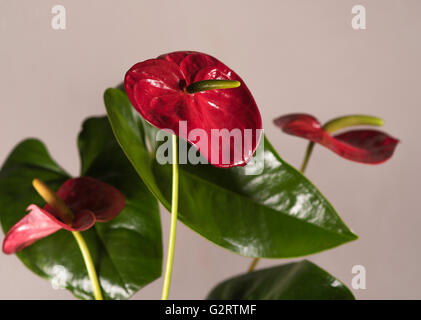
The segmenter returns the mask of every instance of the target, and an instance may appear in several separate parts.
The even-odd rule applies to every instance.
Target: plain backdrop
[[[205,52],[217,57],[241,75],[254,95],[262,114],[265,131],[274,146],[285,160],[297,167],[301,162],[306,144],[304,140],[283,134],[271,123],[275,117],[292,112],[308,112],[325,121],[340,115],[360,113],[382,116],[386,122],[384,130],[401,140],[393,158],[385,164],[374,166],[350,162],[321,147],[316,147],[308,168],[307,174],[333,204],[348,226],[360,236],[358,240],[308,258],[351,286],[353,265],[364,265],[367,273],[367,289],[353,291],[358,299],[421,299],[420,208],[420,160],[419,125],[421,98],[420,77],[421,37],[421,2],[416,0],[324,1],[260,1],[230,0],[129,1],[79,0],[42,1],[0,0],[0,162],[4,160],[13,146],[25,137],[32,136],[43,140],[58,163],[74,175],[80,170],[75,138],[85,117],[105,114],[102,97],[104,90],[121,82],[125,71],[135,63],[168,52],[187,49]],[[202,299],[217,282],[246,270],[251,260],[215,246],[179,223],[178,228],[171,298],[186,299]],[[0,254],[0,299],[74,299],[67,291],[53,289],[49,283],[29,272],[16,257]],[[67,30],[52,30],[51,25],[51,8],[57,4],[65,5],[67,16]],[[365,5],[367,15],[367,30],[355,30],[351,27],[352,7],[357,4]],[[160,299],[162,278],[135,294],[134,299]],[[163,238],[166,247],[170,216],[162,208]],[[281,264],[287,260],[264,260],[259,267]]]

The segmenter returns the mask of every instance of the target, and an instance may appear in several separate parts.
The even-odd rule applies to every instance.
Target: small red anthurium
[[[123,194],[115,188],[105,183],[89,177],[79,177],[70,179],[64,182],[55,195],[43,182],[37,179],[34,180],[33,184],[35,188],[48,203],[42,209],[34,204],[29,205],[27,210],[30,211],[8,231],[3,242],[3,252],[7,254],[12,254],[57,231],[63,229],[70,231],[83,231],[88,229],[93,226],[96,221],[101,222],[105,222],[111,220],[121,212],[125,205],[125,198]]]
[[[299,113],[282,116],[274,120],[275,125],[282,129],[286,133],[307,139],[311,141],[322,145],[326,147],[344,158],[358,162],[372,164],[379,164],[389,159],[393,154],[399,140],[381,131],[370,129],[361,129],[345,131],[335,135],[330,134],[334,132],[349,127],[359,125],[370,125],[379,126],[383,125],[383,121],[376,117],[357,115],[347,116],[334,119],[322,126],[316,118],[308,114],[297,114]]]
[[[124,84],[127,95],[132,104],[142,117],[157,128],[170,130],[175,134],[197,147],[204,158],[214,166],[223,167],[244,166],[252,157],[260,141],[262,124],[260,113],[251,93],[243,81],[236,73],[221,62],[213,57],[203,53],[188,51],[180,51],[163,55],[157,58],[144,61],[136,64],[130,68],[126,74]],[[228,143],[223,143],[224,139],[229,138],[234,129],[242,137],[240,156],[238,144]],[[206,142],[202,136],[198,136],[196,129],[202,129],[206,134]],[[187,123],[187,130],[180,130],[180,121]]]

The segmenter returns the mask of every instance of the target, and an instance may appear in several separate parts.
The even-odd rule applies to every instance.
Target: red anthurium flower
[[[198,148],[202,156],[212,164],[218,167],[224,167],[243,166],[249,161],[257,147],[260,139],[262,126],[260,113],[250,92],[240,77],[233,71],[221,62],[213,57],[203,53],[187,51],[180,51],[167,54],[135,64],[125,75],[125,89],[129,99],[138,112],[151,124],[161,129],[170,129],[177,135]],[[207,80],[235,80],[241,86],[228,89],[209,88],[198,91],[196,85]],[[229,133],[233,130],[240,131],[242,149],[239,157],[239,145],[231,143],[227,144],[222,142],[218,137],[229,138]],[[207,136],[207,141],[201,141],[195,133],[194,129],[203,129]],[[180,121],[187,121],[187,130],[180,130]],[[217,142],[212,144],[212,139]]]
[[[383,132],[377,130],[367,129],[350,130],[333,136],[328,132],[332,131],[327,126],[323,127],[317,119],[310,115],[306,114],[290,114],[275,119],[274,123],[286,133],[304,138],[320,144],[328,148],[339,155],[347,159],[363,163],[376,164],[381,163],[389,159],[392,155],[399,140],[396,139]]]
[[[3,244],[3,252],[7,254],[15,253],[30,245],[36,241],[49,235],[61,229],[72,231],[83,231],[88,229],[93,226],[96,221],[101,222],[105,222],[112,219],[121,212],[125,205],[125,198],[117,189],[105,183],[89,177],[79,177],[65,181],[56,194],[71,210],[74,214],[73,221],[69,224],[64,223],[59,216],[49,204],[45,205],[43,209],[33,204],[29,205],[28,209],[29,213],[26,215],[11,228],[6,235]]]

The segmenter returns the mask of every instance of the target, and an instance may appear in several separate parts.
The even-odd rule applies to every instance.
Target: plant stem
[[[300,172],[303,174],[307,168],[308,162],[312,153],[314,146],[314,142],[309,142],[309,143],[306,150],[305,156],[303,160],[302,164],[300,168]]]
[[[309,160],[313,150],[314,146],[314,142],[310,142],[307,147],[305,155],[302,163],[300,168],[300,172],[303,174],[305,171]],[[251,263],[249,267],[248,272],[250,272],[254,271],[257,265],[260,260],[260,258],[254,258]]]
[[[164,281],[162,292],[162,300],[167,300],[168,298],[171,280],[172,270],[174,257],[174,253],[176,232],[177,217],[178,209],[178,195],[179,183],[178,160],[178,139],[176,135],[173,135],[172,146],[172,159],[173,163],[172,172],[173,177],[172,182],[172,193],[171,216],[171,222],[169,240],[167,258]]]
[[[103,300],[103,298],[96,271],[95,268],[89,249],[81,233],[77,231],[73,231],[72,233],[74,236],[82,254],[88,273],[92,287],[95,299],[96,300]]]
[[[248,270],[249,273],[253,271],[254,271],[254,270],[258,263],[260,259],[261,258],[254,258],[251,263]]]

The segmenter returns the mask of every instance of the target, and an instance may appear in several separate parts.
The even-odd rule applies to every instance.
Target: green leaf
[[[88,119],[83,125],[78,141],[82,163],[82,175],[89,176],[103,181],[112,185],[121,191],[126,197],[126,207],[115,219],[106,223],[96,223],[94,227],[82,233],[92,254],[104,296],[108,299],[127,299],[135,292],[161,275],[162,261],[162,245],[159,212],[157,201],[137,176],[118,145],[113,135],[107,117]],[[13,150],[0,171],[0,219],[5,233],[20,219],[24,216],[26,207],[32,203],[43,207],[44,203],[32,187],[31,182],[34,177],[44,180],[54,191],[70,176],[53,161],[44,145],[39,140],[29,139],[22,142]],[[66,288],[79,298],[86,299],[93,299],[90,281],[80,251],[71,233],[64,229],[36,242],[17,254],[27,267],[37,274],[51,281],[54,286]]]
[[[322,300],[353,300],[354,297],[350,290],[341,282],[325,271],[309,261],[303,259],[303,261],[291,263],[283,265],[260,270],[234,277],[219,284],[212,290],[207,299],[216,300]]]
[[[252,163],[244,167],[224,169],[202,164],[198,165],[185,164],[180,166],[179,219],[190,228],[216,244],[239,254],[254,257],[284,258],[306,255],[334,247],[357,238],[342,221],[331,205],[323,196],[306,178],[280,158],[266,138],[264,144],[264,171],[258,175],[246,175],[245,170],[257,170]],[[155,155],[157,144],[155,140],[156,128],[146,124],[131,105],[125,93],[118,89],[109,89],[105,92],[104,99],[109,119],[115,135],[128,158],[142,179],[151,191],[168,210],[170,209],[171,193],[171,165],[161,165],[156,162]]]

